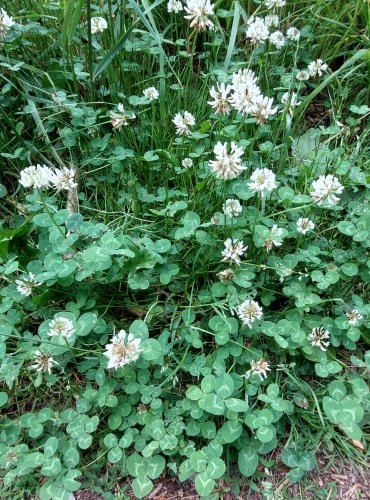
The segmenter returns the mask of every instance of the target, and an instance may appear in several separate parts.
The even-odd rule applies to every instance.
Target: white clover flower
[[[190,27],[200,31],[206,31],[207,28],[212,29],[214,28],[214,23],[208,17],[214,15],[214,5],[208,0],[186,0],[186,4],[184,8],[187,14],[183,17],[191,21]]]
[[[137,118],[136,117],[134,113],[133,113],[128,117],[125,110],[124,106],[121,102],[117,107],[118,112],[111,111],[110,113],[111,121],[111,125],[112,125],[114,129],[119,129],[123,126],[127,126],[129,123],[127,118],[133,119]]]
[[[294,112],[294,108],[300,105],[302,101],[298,101],[297,98],[298,97],[296,93],[292,92],[291,95],[289,92],[285,92],[282,97],[281,100],[282,104],[287,105],[288,103],[288,112],[290,116],[293,116]]]
[[[260,360],[256,361],[252,360],[250,364],[251,366],[250,370],[248,370],[244,376],[244,377],[248,378],[252,376],[253,375],[257,375],[259,376],[261,380],[263,380],[267,378],[267,372],[271,370],[269,362],[264,360],[262,357]]]
[[[274,27],[278,27],[280,23],[280,21],[279,17],[275,14],[270,14],[265,17],[264,20],[265,25],[269,28]]]
[[[260,87],[254,84],[249,85],[241,86],[236,87],[234,92],[229,99],[229,101],[234,108],[240,113],[246,115],[252,113],[256,110],[256,104],[257,100],[261,97],[261,92]]]
[[[341,194],[345,187],[340,183],[338,178],[330,174],[326,176],[322,174],[317,180],[313,181],[312,185],[314,190],[309,193],[318,206],[333,206],[339,201],[339,197],[335,195]]]
[[[311,62],[308,66],[308,70],[310,77],[314,77],[313,78],[317,76],[321,77],[323,73],[323,72],[327,71],[328,67],[327,63],[324,63],[321,59],[317,59],[317,60]]]
[[[265,247],[268,252],[274,247],[272,246],[276,246],[278,247],[282,245],[283,241],[283,229],[278,227],[277,225],[273,225],[271,229],[269,238],[263,243]]]
[[[175,125],[176,129],[176,133],[179,135],[183,135],[187,136],[191,134],[191,132],[189,128],[189,126],[194,126],[195,124],[195,119],[193,115],[186,111],[181,112],[177,113],[172,121]]]
[[[262,308],[257,301],[251,300],[248,299],[238,306],[237,312],[238,316],[242,323],[252,329],[252,324],[257,320],[261,319],[263,316],[263,312]]]
[[[310,75],[309,75],[308,71],[304,70],[302,70],[297,73],[296,78],[299,81],[305,81],[309,80]]]
[[[234,277],[234,273],[232,269],[226,269],[217,273],[217,275],[219,278],[220,282],[224,282],[231,281]]]
[[[296,227],[298,232],[304,235],[315,228],[315,224],[309,219],[307,218],[299,218],[296,223]]]
[[[286,5],[286,0],[265,0],[265,6],[269,9],[281,8]]]
[[[300,32],[297,28],[292,26],[293,27],[288,28],[288,29],[286,33],[287,38],[292,41],[298,41],[300,37]]]
[[[97,16],[91,18],[91,33],[94,34],[101,32],[103,32],[108,26],[107,21],[102,17]]]
[[[216,225],[218,225],[220,222],[220,218],[217,216],[212,216],[210,220],[211,224]]]
[[[32,290],[34,287],[38,287],[42,285],[42,283],[35,280],[35,276],[33,273],[29,272],[28,277],[27,275],[23,276],[19,279],[15,280],[15,282],[17,286],[17,291],[23,295],[25,296],[29,296],[32,294]]]
[[[139,404],[136,409],[137,409],[137,413],[140,414],[146,414],[148,410],[148,406],[144,404]]]
[[[185,168],[191,168],[193,165],[193,160],[190,158],[184,158],[182,161],[182,166]]]
[[[49,327],[49,331],[46,335],[53,336],[59,336],[63,338],[70,338],[76,330],[72,321],[66,318],[62,317],[58,317],[50,322]]]
[[[50,374],[52,373],[52,369],[54,365],[59,365],[50,354],[45,354],[40,351],[41,350],[36,350],[34,354],[34,364],[30,366],[32,367],[30,368],[34,369],[39,372],[47,372]]]
[[[143,95],[151,101],[156,100],[159,98],[159,94],[158,90],[154,87],[150,87],[143,90]]]
[[[244,149],[238,146],[235,142],[231,142],[230,153],[228,143],[217,142],[213,150],[217,159],[209,161],[209,164],[213,172],[217,173],[217,176],[226,179],[232,179],[238,176],[247,167],[243,167],[241,158],[244,153]]]
[[[229,114],[230,106],[228,99],[231,89],[231,85],[226,85],[222,82],[221,84],[217,83],[216,88],[214,85],[210,90],[210,95],[215,100],[207,102],[214,109],[216,114]]]
[[[276,180],[276,176],[270,169],[264,168],[258,168],[252,173],[249,181],[248,182],[248,186],[250,190],[254,193],[259,193],[263,196],[270,192],[277,187]]]
[[[246,115],[255,111],[256,105],[257,100],[261,98],[261,91],[258,85],[255,84],[252,80],[247,83],[242,83],[233,86],[234,93],[230,96],[229,101],[234,108],[240,113]]]
[[[269,37],[269,40],[272,45],[274,45],[279,51],[285,44],[285,39],[283,33],[280,31],[274,31],[276,32],[271,33]]]
[[[330,334],[328,330],[326,330],[322,327],[317,327],[312,329],[311,333],[308,335],[308,339],[313,347],[319,347],[322,351],[326,351],[328,346],[330,345],[330,340],[326,342],[326,339],[330,339]]]
[[[111,343],[106,345],[106,350],[104,354],[108,359],[107,369],[113,368],[116,369],[121,368],[127,364],[136,361],[139,357],[142,350],[140,348],[141,338],[135,338],[131,333],[127,335],[124,330],[120,330],[117,334],[113,336]]]
[[[0,10],[0,36],[5,36],[6,32],[15,24],[14,19],[10,16],[7,13],[2,7]]]
[[[235,91],[237,87],[242,86],[246,86],[255,85],[257,82],[257,78],[256,74],[252,70],[244,68],[245,69],[239,69],[238,72],[234,72],[232,75],[232,87]]]
[[[178,13],[183,10],[183,6],[180,0],[169,0],[167,4],[167,11],[168,13],[175,12],[173,13]]]
[[[239,216],[243,209],[242,205],[240,204],[239,200],[235,199],[227,199],[224,204],[223,207],[223,213],[231,218]]]
[[[246,36],[247,40],[251,40],[251,42],[257,45],[262,42],[268,39],[269,35],[269,30],[265,23],[264,19],[260,17],[254,17],[250,23],[248,23],[248,27],[246,31]]]
[[[353,309],[350,313],[346,313],[346,317],[347,315],[349,325],[354,326],[356,326],[358,322],[362,320],[363,319],[363,315],[360,314],[358,310],[359,309]]]
[[[37,164],[36,166],[31,166],[27,167],[21,171],[19,183],[24,186],[22,187],[29,188],[35,188],[40,189],[49,187],[53,177],[53,170],[45,165],[41,165]]]
[[[78,184],[75,181],[75,174],[76,174],[75,170],[71,168],[64,167],[61,169],[55,169],[53,173],[53,178],[52,176],[51,182],[56,189],[60,190],[64,190],[71,191],[76,188]]]
[[[270,116],[276,114],[278,107],[273,108],[273,99],[266,96],[259,96],[256,100],[252,114],[256,120],[257,124],[261,125],[265,123]]]
[[[223,257],[222,261],[227,261],[231,263],[235,263],[236,265],[240,265],[241,261],[240,257],[247,251],[248,247],[247,245],[244,245],[243,241],[236,240],[229,238],[224,242],[225,249],[221,252]]]

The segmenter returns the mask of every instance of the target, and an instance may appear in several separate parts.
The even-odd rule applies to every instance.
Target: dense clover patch
[[[315,0],[309,13],[302,11],[297,2],[280,0],[257,1],[255,14],[238,1],[213,3],[209,0],[172,0],[152,3],[131,1],[125,2],[68,2],[62,7],[44,2],[9,2],[0,12],[1,105],[5,115],[0,130],[3,166],[0,179],[0,409],[0,497],[35,496],[43,500],[71,500],[75,491],[89,486],[111,500],[126,477],[136,498],[146,498],[164,475],[192,481],[200,497],[217,499],[226,484],[233,484],[235,495],[243,481],[266,496],[273,469],[283,462],[288,480],[297,482],[316,467],[315,446],[361,456],[369,411],[368,369],[370,244],[368,105],[363,104],[368,51],[363,33],[353,23],[364,7],[345,6],[334,35],[315,23],[334,16]],[[307,112],[319,100],[326,118],[310,127]],[[335,54],[344,52],[345,57],[340,66]]]

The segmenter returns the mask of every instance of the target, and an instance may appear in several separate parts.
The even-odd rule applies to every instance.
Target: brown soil
[[[302,483],[291,485],[285,477],[286,470],[271,472],[271,476],[266,476],[265,481],[272,484],[274,495],[270,497],[264,496],[251,490],[246,482],[242,487],[240,494],[236,496],[231,492],[233,484],[220,485],[219,491],[221,500],[260,500],[268,498],[272,500],[308,499],[339,500],[351,500],[370,499],[370,477],[368,469],[358,465],[354,467],[349,461],[342,463],[339,459],[330,463],[326,457],[319,457],[317,469],[305,477]],[[175,478],[163,477],[156,481],[154,489],[145,499],[150,500],[198,500],[199,498],[191,482],[181,483]],[[75,493],[76,500],[103,500],[102,496],[90,490],[82,490]],[[120,490],[126,492],[123,496],[117,495],[120,500],[135,499],[130,487],[130,480],[128,479],[120,486]],[[259,486],[262,490],[264,486],[262,482]]]
[[[308,106],[305,113],[305,120],[311,127],[315,127],[320,125],[324,126],[328,126],[330,123],[331,111],[326,107],[324,103],[317,98],[314,98]]]

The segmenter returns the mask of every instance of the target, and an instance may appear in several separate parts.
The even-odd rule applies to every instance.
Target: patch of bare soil
[[[342,463],[339,459],[330,463],[326,457],[318,457],[318,468],[306,476],[300,484],[291,484],[285,477],[288,468],[283,467],[276,471],[270,471],[272,476],[267,476],[264,483],[259,484],[260,489],[265,491],[265,494],[255,492],[250,489],[247,482],[241,487],[240,494],[236,496],[228,490],[232,490],[233,484],[224,485],[219,493],[221,500],[288,500],[292,499],[355,500],[370,499],[370,477],[369,470],[358,465],[354,468],[349,462]],[[199,498],[193,486],[189,481],[181,484],[176,478],[164,477],[156,481],[153,491],[144,498],[148,500],[198,500]],[[75,493],[75,500],[103,500],[102,496],[90,490],[82,490]],[[135,499],[130,487],[130,482],[128,478],[119,488],[127,491],[124,495],[115,497],[124,500]]]
[[[99,494],[91,490],[87,489],[83,490],[81,490],[76,492],[74,495],[75,499],[78,500],[101,500],[103,497]]]
[[[331,111],[327,108],[323,102],[316,98],[308,105],[304,116],[305,120],[311,127],[315,127],[320,125],[324,126],[328,126],[330,123]]]
[[[318,458],[318,469],[309,474],[304,481],[305,487],[303,488],[298,485],[291,485],[287,490],[293,498],[300,498],[299,493],[301,490],[302,497],[312,499],[318,498],[317,494],[318,490],[326,490],[325,500],[349,500],[370,499],[370,478],[369,469],[361,467],[357,464],[355,469],[349,462],[342,463],[338,461],[328,467],[327,461],[323,458]]]

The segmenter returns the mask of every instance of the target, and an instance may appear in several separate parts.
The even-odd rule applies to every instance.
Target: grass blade
[[[235,3],[234,9],[234,14],[232,26],[226,57],[225,56],[224,68],[225,72],[228,68],[232,55],[235,45],[238,28],[241,14],[240,4],[238,0]]]
[[[76,3],[70,0],[68,4],[63,22],[61,38],[63,51],[67,51],[67,46],[72,42],[80,17],[83,4],[83,0],[78,0]]]
[[[100,62],[96,66],[93,73],[93,80],[96,80],[102,74],[112,61],[118,54],[122,48],[130,34],[138,22],[138,18],[137,20],[133,22],[131,26],[120,36],[113,47],[108,51]]]

